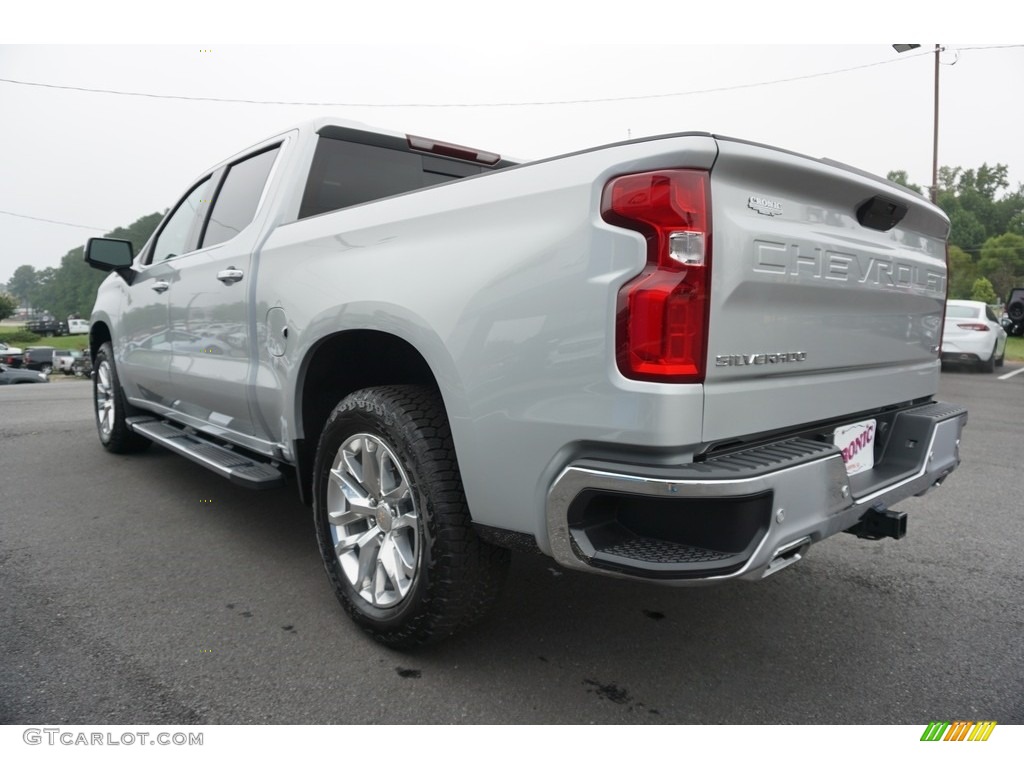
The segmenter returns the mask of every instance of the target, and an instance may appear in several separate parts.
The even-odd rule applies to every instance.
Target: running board
[[[252,489],[263,489],[277,487],[284,484],[284,476],[275,466],[255,460],[215,444],[204,438],[149,416],[127,417],[126,422],[131,430],[170,450],[175,452],[240,485]]]

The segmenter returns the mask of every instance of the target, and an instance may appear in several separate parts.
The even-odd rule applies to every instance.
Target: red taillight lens
[[[984,324],[978,323],[959,323],[958,327],[965,330],[981,331],[986,332],[990,330],[988,326]]]
[[[709,173],[702,170],[666,170],[619,177],[610,181],[603,192],[602,215],[606,221],[644,234],[648,242],[648,262],[642,273],[622,287],[618,298],[616,348],[619,370],[628,378],[675,383],[698,383],[704,380],[707,339],[707,319],[709,309],[711,238]]]

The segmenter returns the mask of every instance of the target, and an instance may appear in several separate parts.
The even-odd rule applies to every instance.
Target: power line
[[[951,49],[952,50],[983,50],[996,49],[1019,48],[1024,47],[1024,44],[993,44],[989,45],[961,46]]]
[[[0,82],[39,88],[47,88],[124,96],[174,99],[182,101],[217,101],[225,103],[256,104],[287,106],[344,106],[344,108],[409,109],[495,108],[499,106],[550,106],[564,104],[605,103],[619,101],[638,101],[651,98],[672,98],[730,91],[809,80],[890,65],[916,57],[934,55],[930,49],[914,53],[837,70],[756,82],[687,91],[675,91],[671,93],[652,93],[636,96],[610,96],[598,98],[576,98],[547,101],[497,101],[471,102],[423,102],[389,103],[353,101],[280,101],[246,98],[222,98],[215,96],[188,96],[160,93],[146,93],[139,91],[123,91],[106,88],[92,88],[0,78]],[[964,47],[956,50],[980,50],[992,48],[1022,48],[1024,45],[981,45]]]
[[[95,227],[77,224],[37,217],[0,210],[0,214],[3,214],[15,217],[34,220],[44,222],[72,227],[105,232],[113,230],[106,228]]]
[[[0,78],[0,81],[19,85],[102,94],[178,100],[269,105],[361,108],[480,108],[565,105],[633,101],[698,95],[759,87],[822,77],[895,63],[926,55],[932,55],[932,51],[923,51],[907,56],[824,72],[765,81],[689,91],[630,96],[544,101],[461,103],[393,103],[333,102],[301,102],[173,95],[79,87]]]

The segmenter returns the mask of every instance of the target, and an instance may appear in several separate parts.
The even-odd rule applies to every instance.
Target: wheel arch
[[[102,345],[107,342],[112,342],[112,336],[108,325],[103,321],[97,321],[90,326],[89,341],[91,359],[95,360],[96,355]]]
[[[410,342],[394,334],[375,330],[345,330],[323,338],[309,352],[303,363],[296,391],[296,423],[301,427],[301,436],[295,440],[295,456],[300,498],[309,506],[312,502],[312,479],[316,448],[328,417],[342,399],[357,390],[375,386],[412,384],[429,387],[440,393],[443,401],[445,395],[431,366],[421,352]],[[346,360],[357,360],[359,365],[345,365]]]

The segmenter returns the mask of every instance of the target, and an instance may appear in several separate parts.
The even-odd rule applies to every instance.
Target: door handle
[[[158,293],[162,293],[169,289],[170,283],[166,281],[161,280],[154,282],[151,286],[152,290]]]
[[[217,273],[217,279],[226,284],[231,284],[240,281],[244,276],[244,272],[233,267],[230,267]]]

